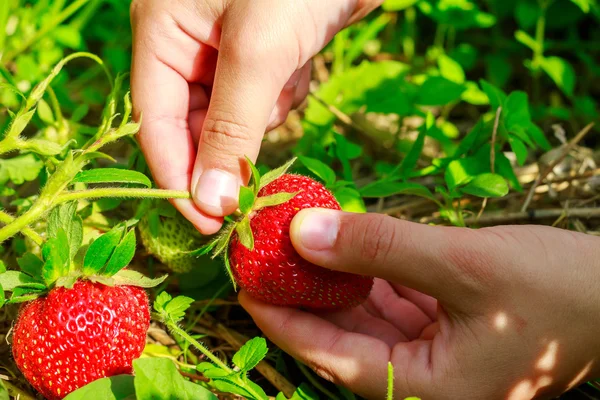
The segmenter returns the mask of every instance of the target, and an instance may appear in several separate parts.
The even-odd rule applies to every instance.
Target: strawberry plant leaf
[[[567,96],[572,96],[574,90],[576,77],[574,68],[565,60],[559,57],[552,56],[554,57],[546,57],[542,59],[541,66],[546,73]]]
[[[247,372],[256,367],[260,361],[262,361],[267,354],[268,350],[266,340],[260,337],[255,337],[244,344],[233,356],[232,361],[242,372]]]
[[[38,257],[32,253],[28,252],[21,257],[16,260],[21,270],[33,277],[41,279],[41,275],[44,262]]]
[[[135,399],[134,376],[130,375],[117,375],[117,376],[102,378],[92,382],[67,395],[63,400],[86,400],[92,398],[96,400],[118,400]]]
[[[82,171],[77,174],[71,182],[72,183],[123,183],[135,185],[141,185],[150,188],[152,184],[149,178],[145,175],[137,171],[115,168],[100,168],[98,169],[94,169]]]
[[[72,142],[71,141],[63,145],[47,140],[43,139],[31,139],[27,140],[25,145],[26,149],[43,156],[54,156],[59,154],[69,147]]]
[[[336,180],[336,175],[334,170],[320,160],[303,156],[298,156],[298,158],[307,169],[309,170],[322,180],[325,184],[327,186],[333,185]]]
[[[186,311],[194,301],[194,299],[184,296],[177,296],[176,298],[172,298],[167,292],[161,292],[157,297],[153,305],[154,309],[158,312],[163,321],[170,321],[176,324],[183,319]]]
[[[221,236],[217,238],[212,258],[215,258],[219,255],[228,247],[231,236],[235,228],[236,223],[231,223],[226,226]]]
[[[532,140],[545,151],[550,151],[552,147],[551,145],[545,136],[542,130],[534,123],[530,121],[526,128],[527,133]]]
[[[58,229],[55,237],[50,237],[42,247],[42,254],[44,261],[44,265],[42,271],[42,276],[47,285],[50,285],[60,277],[68,274],[70,263],[70,249],[67,235],[62,227]]]
[[[502,90],[486,81],[482,79],[479,81],[483,91],[485,92],[489,99],[490,105],[493,110],[496,110],[498,107],[503,106],[506,100],[507,96]]]
[[[490,173],[485,173],[477,176],[465,186],[459,190],[464,193],[479,197],[503,197],[508,193],[509,189],[505,179],[499,175]]]
[[[512,136],[509,136],[509,143],[512,150],[515,154],[519,165],[521,166],[524,165],[528,155],[527,149],[524,143],[520,140]]]
[[[249,188],[244,186],[240,186],[239,197],[239,207],[241,212],[245,215],[251,212],[255,201],[255,194],[253,190]]]
[[[294,163],[298,159],[295,157],[286,162],[285,164],[264,174],[260,180],[259,190],[263,188],[286,173],[289,169]]]
[[[489,167],[485,166],[477,157],[468,157],[451,161],[445,172],[445,179],[446,183],[450,189],[466,184],[476,176],[481,173],[489,171]]]
[[[253,208],[254,211],[257,211],[263,208],[277,205],[282,204],[290,200],[300,193],[300,191],[293,193],[281,192],[271,195],[257,198]]]
[[[150,232],[153,237],[157,237],[160,233],[160,217],[159,212],[157,209],[153,209],[148,212],[148,223]]]
[[[360,189],[361,195],[366,198],[382,198],[400,194],[409,194],[427,198],[430,199],[435,200],[435,198],[428,188],[420,184],[408,182],[393,182],[385,180],[377,181],[366,186]]]
[[[340,204],[342,210],[349,212],[360,213],[366,213],[366,207],[362,197],[359,192],[355,189],[350,187],[339,187],[332,192]]]
[[[70,202],[54,208],[49,217],[47,230],[49,239],[51,237],[56,237],[59,229],[63,229],[65,232],[68,240],[70,251],[70,258],[73,258],[81,246],[83,238],[83,223],[81,217],[77,213],[77,202]]]
[[[147,277],[140,273],[133,270],[123,269],[111,277],[115,284],[120,285],[124,285],[135,286],[145,288],[152,288],[157,286],[166,280],[169,275],[164,275],[158,278],[151,278]]]
[[[297,388],[289,400],[319,400],[319,397],[316,392],[315,392],[305,383],[301,383]],[[283,393],[279,392],[275,399],[276,400],[288,400]]]
[[[199,257],[208,254],[214,249],[217,244],[219,240],[217,239],[211,241],[198,249],[191,252],[190,251],[190,255],[196,256]]]
[[[135,254],[136,246],[136,239],[135,230],[131,229],[116,247],[103,272],[103,275],[110,276],[115,274],[130,263]]]
[[[250,224],[248,216],[245,216],[242,220],[237,223],[235,228],[239,239],[243,246],[252,251],[254,248],[254,238]]]
[[[8,159],[0,159],[0,185],[4,185],[8,182],[12,182],[16,185],[20,185],[27,181],[32,181],[37,178],[44,167],[44,163],[36,158],[33,154],[26,154],[24,155],[18,156]]]
[[[428,127],[422,126],[420,132],[408,153],[402,161],[398,168],[398,172],[391,174],[401,177],[405,177],[407,173],[411,172],[415,167],[422,152],[424,144],[425,138],[427,134]],[[428,112],[428,118],[433,118],[432,114]],[[428,122],[431,124],[433,122]]]
[[[459,99],[462,94],[466,89],[465,85],[458,84],[440,76],[431,76],[420,86],[416,102],[418,105],[445,105]]]
[[[133,361],[133,366],[135,373],[135,377],[134,382],[136,397],[142,399],[170,399],[193,400],[218,400],[215,395],[201,386],[185,381],[178,371],[172,360],[165,358],[141,358]]]
[[[123,234],[123,230],[122,226],[117,226],[99,237],[91,243],[85,255],[83,265],[83,271],[84,275],[93,275],[101,271],[110,258],[119,242],[120,242]]]
[[[260,180],[261,178],[260,173],[253,162],[246,156],[245,157],[247,162],[251,169],[252,174],[252,178],[251,185],[248,186],[252,188],[255,197],[256,196],[257,196],[260,189]]]
[[[4,291],[12,291],[19,287],[26,287],[31,289],[40,290],[45,290],[46,286],[40,283],[30,276],[22,272],[16,271],[6,271],[0,275],[0,283],[2,286]]]

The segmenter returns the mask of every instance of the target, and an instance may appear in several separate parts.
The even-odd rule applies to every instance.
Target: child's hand
[[[303,100],[307,93],[310,76],[310,58],[323,48],[341,28],[375,8],[381,0],[133,0],[131,11],[134,39],[134,57],[132,69],[132,94],[137,118],[142,112],[143,120],[139,140],[157,184],[162,188],[192,191],[193,200],[175,200],[174,205],[204,234],[214,233],[221,227],[223,216],[236,210],[239,184],[249,179],[244,154],[255,161],[266,128],[275,126],[284,121],[290,108]]]
[[[424,399],[526,399],[560,393],[588,378],[599,376],[600,328],[600,238],[541,226],[508,226],[475,230],[421,225],[374,214],[361,215],[330,211],[303,210],[294,218],[291,230],[292,242],[301,256],[317,264],[331,269],[378,276],[371,296],[363,306],[348,311],[316,314],[260,303],[242,292],[239,299],[267,336],[276,344],[314,369],[320,375],[371,399],[385,399],[387,362],[391,360],[395,369],[395,398],[418,395]]]

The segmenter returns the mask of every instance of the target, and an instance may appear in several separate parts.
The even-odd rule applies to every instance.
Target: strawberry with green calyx
[[[6,303],[23,303],[13,331],[13,355],[17,365],[27,380],[48,399],[60,399],[76,389],[99,378],[131,372],[132,361],[140,356],[143,350],[150,317],[148,299],[143,288],[158,285],[166,278],[150,279],[135,271],[124,269],[133,258],[136,246],[135,231],[121,224],[99,237],[88,246],[82,246],[83,229],[81,219],[76,212],[76,202],[54,209],[48,219],[47,240],[42,247],[42,258],[28,252],[18,260],[21,271],[6,271],[0,275],[0,284],[5,292],[13,292],[9,298],[0,297]]]
[[[224,253],[225,264],[232,280],[253,296],[263,301],[278,305],[314,309],[342,309],[355,307],[367,299],[373,284],[373,278],[325,269],[303,260],[293,247],[289,237],[289,230],[292,219],[303,208],[326,208],[340,210],[339,204],[331,193],[320,183],[306,176],[286,174],[294,159],[261,177],[254,165],[248,160],[253,173],[250,186],[240,188],[238,219],[224,228],[222,235],[195,253],[204,254],[213,251],[213,257]]]
[[[191,271],[198,261],[190,252],[202,246],[209,240],[204,236],[168,202],[163,201],[155,206],[139,208],[143,210],[138,226],[141,241],[148,253],[152,255],[174,272],[179,273],[185,273]],[[206,279],[212,279],[218,274],[217,270],[211,269]]]

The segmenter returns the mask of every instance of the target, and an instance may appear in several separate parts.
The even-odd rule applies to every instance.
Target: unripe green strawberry
[[[180,213],[176,212],[173,216],[162,216],[154,215],[158,220],[157,228],[155,232],[151,226],[150,217],[147,215],[142,218],[138,225],[141,241],[148,252],[168,267],[173,271],[179,273],[189,272],[198,262],[198,258],[187,253],[202,246],[206,240],[191,223],[184,218]]]
[[[146,333],[150,320],[148,297],[142,288],[131,286],[108,286],[88,281],[77,281],[72,288],[56,287],[45,296],[26,303],[22,307],[14,329],[13,344],[13,353],[17,366],[32,386],[50,400],[58,400],[75,390],[97,379],[132,372],[132,361],[140,356],[145,346]]]

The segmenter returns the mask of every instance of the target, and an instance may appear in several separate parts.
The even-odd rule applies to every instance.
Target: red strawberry
[[[318,207],[339,210],[340,206],[332,194],[321,184],[305,176],[285,174],[267,185],[258,194],[259,198],[283,192],[292,193],[301,192],[286,202],[273,206],[262,208],[250,215],[250,225],[254,238],[254,247],[252,251],[241,243],[236,233],[232,237],[229,249],[229,259],[236,282],[250,294],[259,299],[277,305],[303,307],[314,309],[341,309],[357,306],[367,298],[373,285],[373,278],[329,270],[303,260],[293,247],[289,237],[289,230],[292,219],[301,209]]]
[[[88,281],[77,281],[72,288],[58,287],[51,290],[47,296],[38,298],[23,305],[14,330],[13,353],[17,365],[29,382],[48,399],[61,399],[71,392],[99,378],[132,372],[132,361],[140,356],[144,348],[146,335],[150,320],[148,299],[146,293],[142,288],[131,286],[108,286]]]

